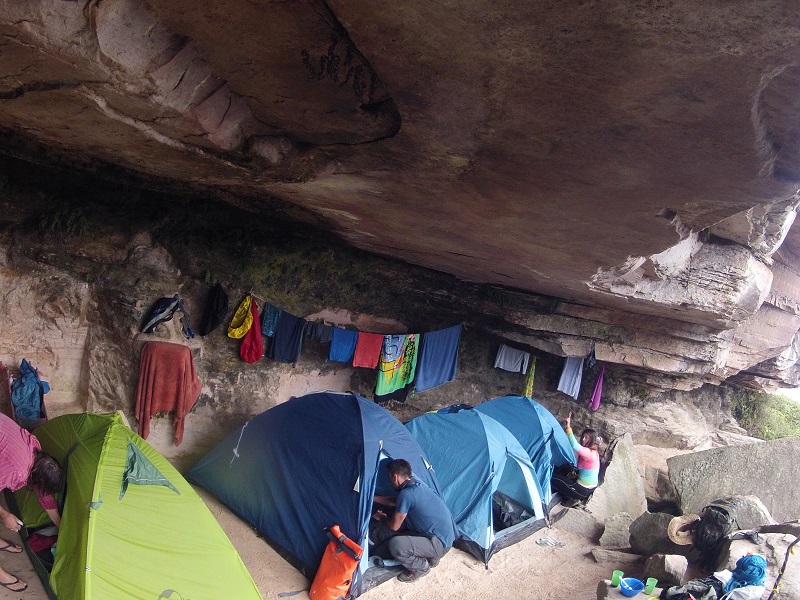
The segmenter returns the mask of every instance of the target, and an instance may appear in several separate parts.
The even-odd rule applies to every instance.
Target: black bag
[[[724,543],[730,533],[739,529],[736,519],[736,502],[725,500],[717,500],[703,507],[700,513],[700,520],[695,532],[695,539],[694,546],[702,553],[704,562],[708,565],[714,566]]]

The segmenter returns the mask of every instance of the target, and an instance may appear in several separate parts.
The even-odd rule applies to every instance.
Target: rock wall
[[[457,381],[389,406],[402,419],[457,402],[477,403],[491,397],[521,393],[525,376],[492,368],[499,344],[508,342],[537,356],[534,396],[560,418],[574,411],[576,424],[596,427],[608,440],[630,432],[635,443],[692,449],[730,443],[720,428],[731,419],[721,390],[710,385],[691,393],[660,394],[621,366],[607,351],[645,336],[657,340],[654,323],[617,314],[611,327],[608,311],[556,302],[549,298],[465,283],[446,275],[351,250],[318,229],[296,226],[278,217],[256,221],[249,213],[209,199],[199,204],[52,172],[33,184],[20,171],[5,182],[0,199],[0,320],[0,361],[13,366],[26,357],[54,387],[45,400],[51,415],[69,412],[122,410],[134,426],[133,406],[140,348],[145,341],[156,339],[181,343],[191,347],[203,386],[198,404],[187,420],[184,444],[174,447],[170,418],[156,417],[151,424],[151,441],[182,468],[251,416],[297,394],[324,389],[353,390],[371,398],[376,372],[327,361],[327,347],[308,341],[296,368],[265,359],[249,366],[238,358],[238,341],[227,338],[222,327],[205,338],[183,339],[177,319],[160,326],[151,336],[138,332],[143,316],[156,299],[178,293],[183,297],[190,323],[199,319],[210,283],[221,280],[231,296],[231,310],[249,290],[292,313],[377,332],[427,331],[464,322]],[[602,409],[594,414],[585,408],[598,374],[599,363],[586,371],[578,401],[556,391],[565,353],[587,353],[595,338],[597,358],[607,365]],[[699,335],[683,324],[684,340]]]

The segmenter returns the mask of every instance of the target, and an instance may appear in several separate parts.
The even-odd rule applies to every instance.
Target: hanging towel
[[[417,391],[426,391],[453,380],[455,377],[460,337],[463,326],[460,324],[452,327],[432,332],[425,333],[422,337],[421,350],[415,387]]]
[[[581,357],[567,357],[564,365],[557,389],[562,392],[576,399],[579,394],[582,376],[583,363],[584,359]]]
[[[271,358],[279,362],[296,364],[300,354],[306,321],[287,312],[283,311],[277,324],[275,330],[273,343],[271,349]]]
[[[384,343],[384,336],[380,334],[360,332],[359,331],[353,359],[353,366],[358,367],[375,368],[380,358],[382,347]]]
[[[252,299],[248,294],[242,301],[236,310],[229,325],[227,334],[229,338],[238,339],[243,338],[253,324],[251,307]]]
[[[275,328],[280,318],[280,316],[283,311],[269,303],[265,303],[263,310],[261,325],[261,331],[263,336],[269,337],[273,337],[274,335]]]
[[[406,335],[390,335],[382,336],[384,341],[381,349],[375,393],[377,395],[385,395],[404,387],[414,379],[418,355],[417,348],[419,336],[414,334]]]
[[[533,389],[535,372],[536,360],[537,360],[536,356],[533,356],[526,378],[524,391],[523,395],[528,398],[532,399],[532,395]]]
[[[251,364],[261,359],[264,351],[262,333],[260,327],[253,325],[245,335],[240,346],[240,357],[246,362]],[[252,319],[254,324],[259,323],[259,318],[257,304],[254,300],[251,304]]]
[[[591,399],[589,405],[591,410],[595,411],[599,408],[601,400],[605,365],[601,364],[600,372],[597,379]]]
[[[27,360],[23,358],[20,365],[20,378],[16,379],[12,385],[11,398],[17,419],[38,419],[42,417],[42,408],[43,396],[51,390],[48,383],[39,379],[34,368]]]
[[[317,340],[324,343],[326,342],[330,342],[332,338],[332,327],[321,322],[308,322],[305,331],[305,336],[313,340]]]
[[[147,342],[141,352],[139,379],[136,393],[135,410],[138,422],[138,433],[145,440],[149,434],[149,423],[151,416],[159,412],[174,412],[175,445],[180,445],[183,435],[185,418],[196,402],[201,390],[201,384],[196,372],[191,350],[183,345],[166,342]]]
[[[329,352],[329,360],[339,362],[349,362],[352,360],[358,336],[358,332],[337,327],[333,327],[331,346]]]
[[[229,297],[220,283],[216,283],[210,290],[207,297],[206,303],[198,329],[201,336],[205,336],[209,334],[219,326],[224,320],[227,314],[229,307]]]
[[[530,357],[529,353],[502,344],[499,349],[496,358],[494,367],[513,372],[523,373],[524,374],[527,370]]]

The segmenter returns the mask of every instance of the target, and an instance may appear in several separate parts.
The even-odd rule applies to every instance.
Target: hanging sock
[[[525,387],[523,395],[528,398],[532,399],[536,361],[536,356],[533,356],[530,365],[528,372],[526,376]]]
[[[598,410],[601,400],[603,383],[605,366],[606,365],[602,364],[600,370],[589,405],[592,411]]]

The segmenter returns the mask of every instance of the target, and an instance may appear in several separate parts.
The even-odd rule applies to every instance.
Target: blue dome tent
[[[415,476],[438,492],[439,485],[422,450],[407,429],[390,413],[376,404],[352,393],[319,392],[291,399],[255,417],[220,443],[195,465],[187,475],[190,479],[205,488],[258,530],[284,557],[307,577],[313,580],[328,541],[324,529],[338,523],[342,532],[366,550],[354,576],[349,595],[357,596],[396,574],[374,567],[368,575],[368,528],[374,494],[387,495],[397,493],[390,487],[384,462],[399,457],[409,461]]]
[[[538,483],[542,493],[542,498],[546,505],[552,506],[554,498],[551,491],[550,482],[554,469],[567,464],[576,465],[576,459],[567,437],[560,423],[544,406],[529,398],[521,396],[506,396],[489,400],[478,405],[473,409],[493,418],[507,428],[525,448],[537,474]]]
[[[486,563],[496,551],[522,540],[545,524],[545,513],[535,471],[526,451],[509,431],[494,419],[474,410],[464,410],[454,413],[428,413],[415,418],[405,424],[430,459],[442,488],[442,496],[452,513],[461,536],[456,545]]]

